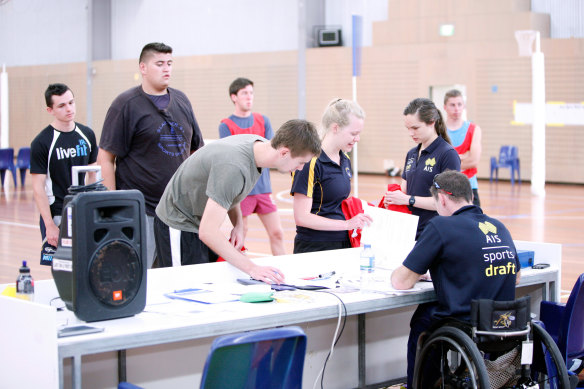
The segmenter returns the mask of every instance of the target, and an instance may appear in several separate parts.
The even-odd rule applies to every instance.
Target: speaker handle
[[[96,173],[96,181],[102,180],[101,179],[101,166],[72,166],[72,185],[74,186],[78,186],[79,178],[79,174],[82,173],[90,172],[95,171]]]

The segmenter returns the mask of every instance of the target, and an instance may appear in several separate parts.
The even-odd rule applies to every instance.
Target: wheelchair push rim
[[[435,387],[448,388],[477,388],[482,389],[491,388],[487,372],[480,353],[476,345],[464,331],[451,326],[444,326],[433,333],[427,340],[421,349],[416,359],[414,370],[413,388],[431,388]],[[435,365],[437,356],[439,364]]]

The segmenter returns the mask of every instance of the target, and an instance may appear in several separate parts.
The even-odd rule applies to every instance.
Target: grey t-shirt
[[[208,199],[210,198],[226,209],[230,209],[244,199],[253,188],[261,175],[261,169],[256,166],[253,150],[253,146],[256,141],[268,141],[262,137],[254,135],[236,135],[215,141],[206,145],[197,151],[181,164],[169,182],[156,209],[157,216],[167,225],[178,230],[198,233],[201,218]]]

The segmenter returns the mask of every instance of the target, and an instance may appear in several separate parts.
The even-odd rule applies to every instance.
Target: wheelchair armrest
[[[544,323],[546,331],[551,335],[553,339],[557,342],[559,331],[560,326],[565,308],[565,304],[547,301],[542,301],[540,305],[540,320]]]

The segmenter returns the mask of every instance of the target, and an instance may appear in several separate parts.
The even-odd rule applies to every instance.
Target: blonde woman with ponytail
[[[348,154],[359,140],[363,129],[365,114],[357,102],[341,99],[334,99],[328,105],[322,117],[322,153],[305,165],[303,169],[294,173],[291,193],[294,197],[293,208],[297,231],[294,243],[294,253],[321,251],[351,247],[348,230],[359,229],[372,222],[371,216],[360,214],[347,221],[341,209],[342,202],[350,195],[352,171]]]

